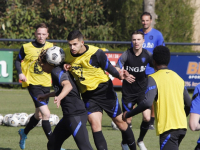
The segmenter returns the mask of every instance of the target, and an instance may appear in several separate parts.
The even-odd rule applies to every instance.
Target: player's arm
[[[55,96],[55,92],[51,92],[49,93],[38,95],[37,100],[39,101],[43,101],[50,97],[54,97]]]
[[[165,46],[165,44],[163,36],[161,32],[159,32],[158,36],[157,40],[158,38],[157,45],[159,45]]]
[[[184,101],[185,109],[184,107],[185,111],[187,117],[188,116],[190,112],[191,103],[191,99],[189,94],[186,88],[184,88]]]
[[[99,68],[99,67],[103,69],[104,70],[105,70],[109,73],[114,77],[119,78],[117,79],[122,79],[122,76],[121,78],[120,74],[115,67],[111,64],[106,55],[100,48],[95,54],[91,56],[90,63],[93,66]]]
[[[15,61],[15,65],[17,72],[19,76],[19,80],[26,82],[25,81],[27,80],[25,76],[22,72],[21,67],[21,61],[24,59],[25,55],[23,46],[22,46],[17,57]]]
[[[55,104],[56,102],[58,109],[60,105],[62,99],[68,95],[68,94],[72,89],[73,88],[69,80],[63,80],[61,83],[61,85],[63,88],[61,92],[58,96],[55,96],[54,101]]]
[[[128,54],[126,50],[120,57],[118,60],[118,61],[115,67],[116,68],[118,72],[122,71],[123,68],[126,61],[127,61],[127,58]],[[135,81],[135,77],[133,75],[129,74],[127,70],[124,70],[124,78],[127,82],[131,83]]]
[[[147,109],[149,109],[152,105],[155,98],[157,94],[157,87],[155,81],[152,77],[149,77],[148,80],[148,84],[147,89],[145,93],[145,98],[142,102],[138,104],[138,106],[130,111],[123,114],[123,120],[125,120],[127,118],[137,115],[137,114],[142,112]]]

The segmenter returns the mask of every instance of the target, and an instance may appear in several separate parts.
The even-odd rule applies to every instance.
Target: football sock
[[[97,150],[107,150],[107,144],[102,132],[103,131],[99,131],[97,132],[93,132],[93,136],[94,140]]]
[[[27,124],[24,130],[24,133],[27,135],[30,131],[31,130],[38,124],[39,120],[37,120],[34,116],[34,114],[30,119],[29,123]]]
[[[49,139],[52,134],[51,126],[49,120],[42,120],[42,127],[48,139]]]
[[[129,125],[126,131],[121,131],[122,133],[122,137],[123,139],[122,144],[127,144],[129,146],[130,150],[136,150],[136,145],[134,135],[131,128],[130,127]],[[126,143],[123,143],[124,142]]]
[[[150,124],[150,125],[154,125],[154,123],[155,117],[151,117]]]
[[[140,128],[140,134],[138,140],[138,142],[143,141],[143,139],[147,132],[148,131],[149,125],[150,122],[148,122],[142,121]]]

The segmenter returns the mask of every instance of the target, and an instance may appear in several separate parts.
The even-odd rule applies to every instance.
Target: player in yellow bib
[[[43,94],[49,93],[50,92],[51,82],[51,78],[50,74],[45,73],[39,65],[37,61],[39,55],[43,49],[45,49],[49,48],[53,46],[53,44],[46,41],[47,38],[49,34],[48,31],[48,26],[44,23],[40,23],[36,28],[35,35],[36,39],[35,41],[24,44],[21,48],[17,58],[15,62],[15,64],[19,77],[19,78],[22,82],[22,87],[27,87],[35,105],[35,112],[33,116],[31,117],[29,122],[25,128],[26,129],[21,129],[19,130],[20,140],[20,147],[21,149],[25,149],[25,140],[27,139],[27,135],[29,132],[31,130],[37,125],[40,119],[42,119],[42,126],[48,140],[52,133],[51,128],[50,122],[49,124],[50,111],[48,107],[48,103],[49,99],[44,100],[46,101],[41,102],[37,100],[38,95]]]
[[[186,88],[184,86],[184,80],[177,74],[173,71],[168,69],[168,64],[170,60],[170,52],[168,48],[164,46],[157,46],[153,52],[153,60],[154,68],[156,72],[150,75],[148,79],[148,84],[147,89],[145,93],[145,99],[140,103],[139,103],[137,107],[129,112],[125,112],[123,115],[123,119],[125,120],[130,117],[142,112],[146,109],[150,109],[150,108],[154,102],[155,113],[156,129],[157,134],[160,136],[160,150],[178,150],[180,144],[186,133],[187,127],[187,120],[186,116],[188,115],[190,110],[191,100]]]
[[[93,136],[96,147],[99,150],[107,150],[107,144],[102,132],[101,122],[102,118],[103,109],[107,113],[110,118],[114,121],[124,136],[127,141],[128,145],[131,150],[136,150],[136,146],[134,136],[132,131],[128,124],[122,120],[122,112],[118,100],[117,96],[114,90],[112,82],[108,76],[105,71],[109,72],[111,75],[120,79],[123,79],[125,71],[118,72],[111,64],[107,57],[103,51],[97,47],[90,45],[85,45],[83,40],[83,36],[81,32],[76,30],[69,33],[68,37],[68,41],[70,48],[70,50],[66,52],[66,63],[68,63],[63,66],[67,69],[70,63],[71,67],[69,70],[75,79],[76,83],[78,87],[88,112],[88,120],[91,126],[93,132]]]

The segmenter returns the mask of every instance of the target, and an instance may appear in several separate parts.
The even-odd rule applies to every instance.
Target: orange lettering
[[[196,74],[198,70],[197,71],[198,67],[198,63],[194,62],[189,62],[187,72],[187,74]],[[200,69],[199,68],[199,70],[200,70]]]

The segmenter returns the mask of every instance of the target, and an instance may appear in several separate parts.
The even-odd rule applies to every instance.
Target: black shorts
[[[179,148],[179,146],[186,133],[186,129],[172,129],[174,130],[170,130],[165,132],[161,134],[160,135],[160,150],[178,150]]]
[[[140,92],[135,94],[132,94],[132,96],[129,96],[125,97],[127,96],[122,96],[122,108],[123,112],[132,110],[134,105],[137,104],[138,104],[144,100],[145,96],[145,91]]]
[[[200,143],[197,143],[197,147],[196,145],[195,150],[200,150]]]
[[[43,94],[49,93],[50,91],[50,87],[44,87],[40,85],[31,85],[31,83],[28,87],[29,94],[30,94],[32,98],[36,108],[40,107],[44,105],[48,105],[49,99],[49,98],[44,101],[41,101],[41,102],[37,100],[38,95]]]
[[[54,130],[50,138],[47,147],[48,145],[48,150],[60,150],[63,143],[68,137],[72,135],[77,145],[80,150],[93,150],[89,141],[88,132],[86,128],[87,119],[87,115],[86,113],[83,115],[79,116],[67,117],[63,117],[57,125]]]
[[[111,80],[110,80],[107,82],[103,83],[99,84],[99,85],[96,89],[92,91],[88,91],[82,94],[82,97],[85,104],[85,106],[88,112],[88,115],[95,112],[99,112],[103,113],[103,110],[107,113],[109,117],[114,118],[121,114],[122,113],[117,96],[116,92],[114,90],[113,85]]]

